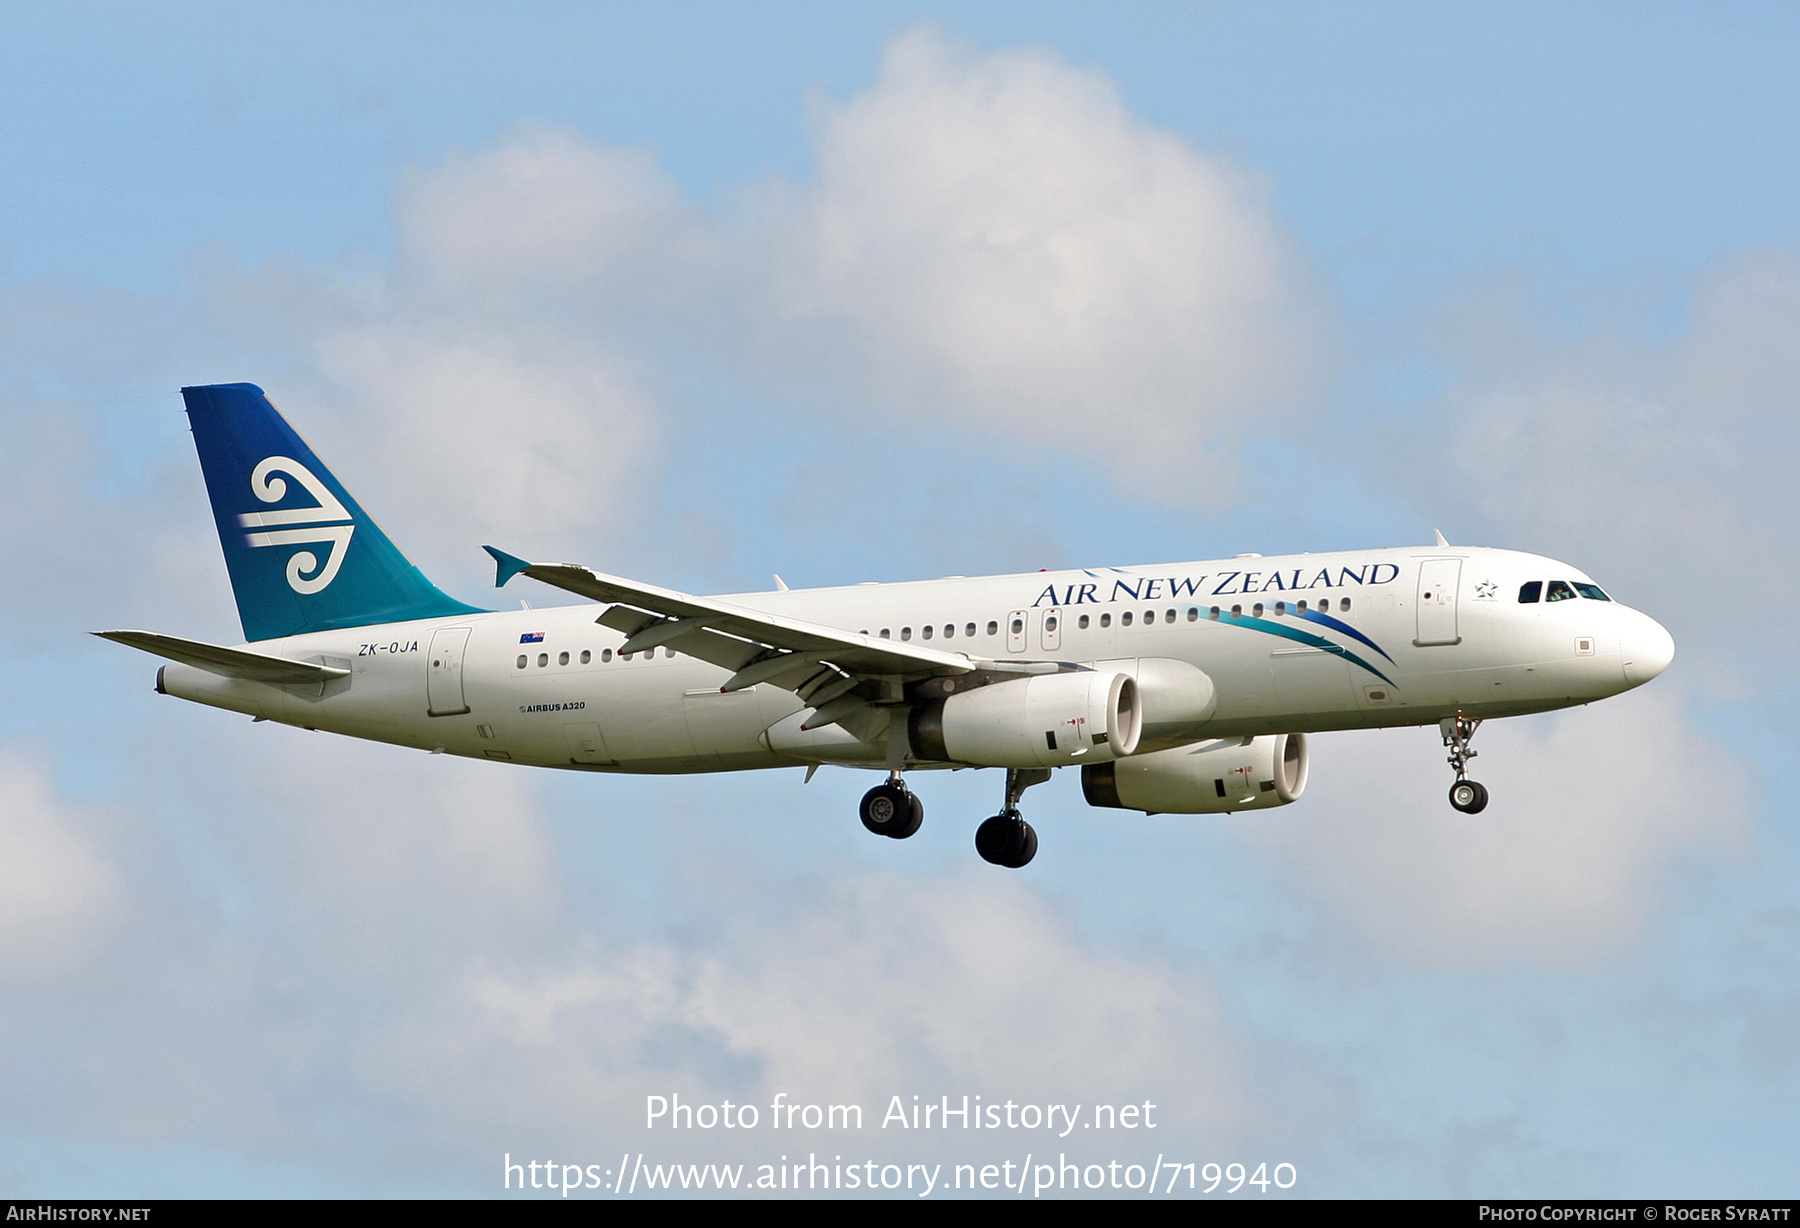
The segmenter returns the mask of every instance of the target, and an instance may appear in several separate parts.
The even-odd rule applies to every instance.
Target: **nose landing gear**
[[[1481,721],[1457,717],[1443,719],[1439,724],[1444,744],[1450,751],[1447,761],[1455,771],[1457,779],[1449,791],[1449,803],[1458,811],[1469,814],[1480,813],[1488,803],[1489,795],[1484,785],[1466,778],[1467,762],[1477,756],[1470,743]]]
[[[905,839],[916,833],[922,824],[923,808],[921,801],[906,787],[899,771],[893,771],[887,784],[877,786],[866,793],[859,807],[860,818],[866,829],[873,833],[895,839]]]
[[[989,863],[1009,868],[1022,868],[1034,858],[1038,844],[1035,830],[1022,817],[1016,804],[1026,788],[1050,779],[1051,769],[1007,769],[1005,804],[1001,813],[984,821],[977,829],[975,843],[978,854]]]

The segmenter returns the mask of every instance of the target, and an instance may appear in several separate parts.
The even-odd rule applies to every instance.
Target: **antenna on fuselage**
[[[1438,530],[1434,528],[1435,545],[1439,547],[1447,547],[1450,545],[1442,533]]]

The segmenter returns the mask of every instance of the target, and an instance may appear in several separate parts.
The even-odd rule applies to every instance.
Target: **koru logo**
[[[252,531],[244,534],[247,546],[270,547],[312,543],[330,543],[331,550],[322,567],[313,551],[300,550],[287,559],[286,578],[293,591],[308,595],[322,591],[334,580],[341,566],[354,530],[350,514],[313,473],[290,457],[272,456],[258,463],[251,476],[251,488],[258,499],[265,503],[276,503],[287,495],[287,482],[271,475],[279,471],[292,477],[317,500],[317,506],[246,513],[237,517],[241,527]]]

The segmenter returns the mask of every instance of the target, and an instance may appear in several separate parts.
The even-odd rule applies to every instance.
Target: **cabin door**
[[[1421,563],[1417,595],[1417,633],[1414,646],[1453,645],[1460,642],[1457,607],[1462,559],[1429,559]]]
[[[464,699],[463,680],[464,653],[471,628],[440,628],[432,637],[428,665],[428,714],[435,717],[468,713],[470,709]]]

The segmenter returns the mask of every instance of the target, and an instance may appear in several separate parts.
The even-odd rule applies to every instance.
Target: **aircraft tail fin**
[[[257,641],[305,632],[479,612],[443,594],[400,552],[290,426],[258,386],[242,383],[191,387],[182,390],[246,640]]]

